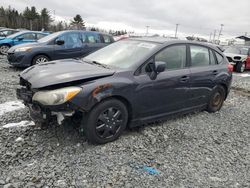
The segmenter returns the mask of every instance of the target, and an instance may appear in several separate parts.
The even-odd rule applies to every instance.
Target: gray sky
[[[105,0],[89,0],[87,1],[79,0],[1,0],[1,5],[7,7],[8,5],[19,10],[23,10],[27,6],[37,6],[38,10],[44,7],[48,8],[51,12],[55,11],[57,17],[61,17],[69,20],[70,19],[77,14],[81,15],[88,25],[95,25],[108,28],[133,30],[137,32],[145,32],[145,26],[148,25],[150,26],[149,32],[153,33],[154,32],[170,34],[174,35],[175,25],[176,23],[180,24],[179,28],[179,32],[183,34],[195,34],[208,36],[212,31],[220,29],[220,24],[224,24],[224,36],[228,36],[242,35],[246,32],[250,33],[250,0],[188,0],[126,0]]]

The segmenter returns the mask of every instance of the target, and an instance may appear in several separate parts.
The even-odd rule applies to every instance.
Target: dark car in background
[[[50,33],[46,33],[37,31],[32,31],[26,30],[28,31],[20,31],[14,34],[8,36],[1,40],[0,41],[0,54],[5,55],[6,55],[8,50],[13,46],[25,43],[27,43],[38,42],[36,41],[48,35]]]
[[[26,69],[20,75],[20,80],[21,88],[17,89],[17,97],[25,102],[23,103],[29,107],[31,117],[36,123],[45,124],[47,125],[55,119],[60,125],[65,118],[75,122],[84,133],[89,141],[93,143],[104,143],[112,141],[118,138],[126,127],[134,127],[152,121],[163,119],[167,116],[179,113],[184,113],[200,109],[205,109],[210,112],[214,112],[219,111],[229,92],[232,78],[232,73],[226,58],[218,48],[208,45],[193,42],[183,41],[165,41],[166,39],[155,39],[127,39],[119,41],[97,51],[79,60],[69,59],[54,61],[36,65]]]
[[[41,63],[53,60],[69,58],[74,58],[86,56],[92,52],[97,50],[115,41],[111,35],[105,34],[97,32],[73,30],[69,30],[67,31],[63,31],[54,33],[48,36],[43,38],[36,43],[30,44],[25,44],[13,47],[8,50],[8,60],[11,65],[21,67],[27,67],[32,65]]]
[[[241,72],[241,73],[245,71],[246,69],[250,69],[250,46],[231,46],[227,48],[226,48],[224,52],[230,64],[234,66],[234,70],[237,72]]]
[[[20,30],[15,29],[3,28],[5,29],[0,29],[0,40],[5,38],[6,37],[15,33],[19,32]]]

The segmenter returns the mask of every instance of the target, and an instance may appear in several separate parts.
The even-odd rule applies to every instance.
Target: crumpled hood
[[[232,58],[234,60],[239,60],[243,61],[247,59],[247,55],[236,54],[232,53],[224,53],[226,57],[228,57]],[[234,59],[236,57],[240,57],[242,59]]]
[[[21,78],[27,81],[31,84],[31,88],[41,88],[58,84],[87,79],[91,79],[113,75],[115,72],[114,70],[105,68],[94,64],[90,64],[82,61],[80,60],[70,59],[66,59],[64,60],[59,60],[41,64],[30,67],[24,70],[20,75]]]

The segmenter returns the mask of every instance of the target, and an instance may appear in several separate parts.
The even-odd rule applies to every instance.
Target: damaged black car
[[[216,48],[207,44],[202,44],[189,41],[167,41],[163,38],[156,38],[148,39],[142,38],[140,39],[130,39],[119,41],[93,53],[80,60],[68,59],[48,62],[33,66],[23,71],[20,75],[20,83],[21,87],[17,89],[17,97],[22,100],[29,109],[31,116],[36,123],[43,124],[48,124],[54,120],[60,125],[66,120],[73,121],[79,124],[79,130],[83,130],[86,137],[91,143],[103,144],[117,139],[127,127],[132,127],[158,120],[177,113],[184,113],[196,110],[206,110],[210,112],[214,112],[220,110],[229,92],[232,78],[231,70],[228,66],[228,62],[225,56]]]

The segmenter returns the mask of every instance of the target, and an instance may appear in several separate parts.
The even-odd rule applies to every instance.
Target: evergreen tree
[[[33,5],[31,8],[27,7],[26,8],[23,13],[23,15],[28,21],[29,19],[30,26],[30,30],[34,29],[33,28],[33,24],[34,20],[39,18],[39,14],[37,12],[35,7]]]
[[[72,27],[73,26],[76,26],[78,30],[79,29],[83,29],[81,28],[85,27],[85,23],[82,18],[78,13],[73,19],[71,22]]]

